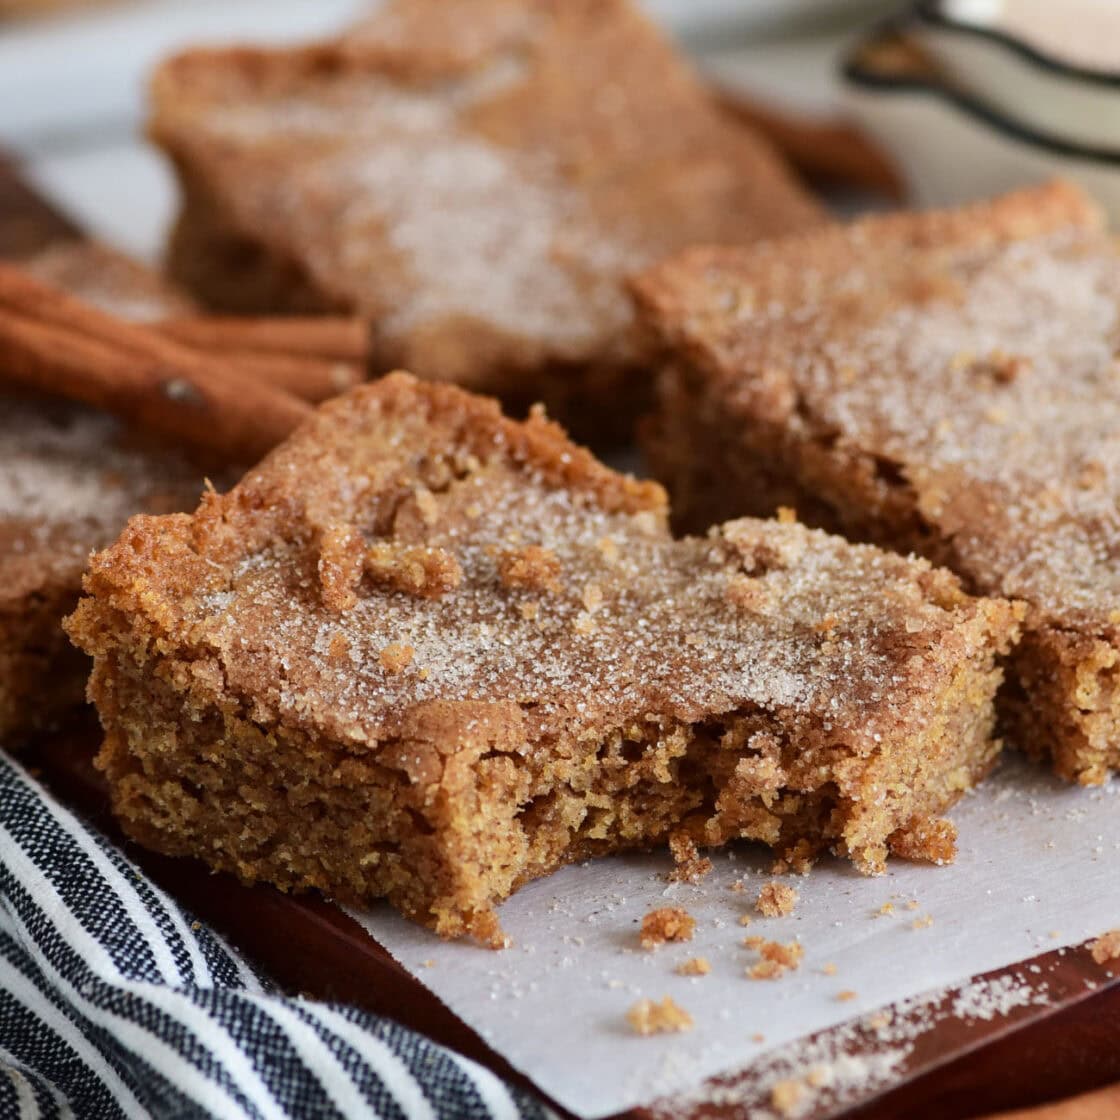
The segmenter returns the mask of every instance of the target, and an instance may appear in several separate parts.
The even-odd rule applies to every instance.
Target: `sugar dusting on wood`
[[[681,1116],[704,1105],[719,1108],[749,1108],[752,1120],[782,1120],[828,1115],[830,1110],[862,1100],[896,1082],[904,1074],[921,1038],[951,1018],[965,1023],[986,1022],[1007,1016],[1016,1010],[1050,1003],[1047,980],[1036,975],[1004,974],[992,978],[978,977],[958,989],[942,988],[859,1017],[839,1026],[761,1055],[746,1071],[707,1083],[696,1090],[663,1098],[651,1107],[653,1117]],[[674,1064],[671,1055],[665,1066]]]

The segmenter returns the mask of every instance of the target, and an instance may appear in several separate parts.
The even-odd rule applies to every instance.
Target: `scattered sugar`
[[[1099,964],[1105,964],[1120,960],[1120,929],[1114,929],[1098,938],[1091,944],[1090,949],[1093,960]]]
[[[793,912],[799,897],[798,891],[789,885],[774,881],[763,884],[754,907],[761,914],[768,917],[777,917],[789,915]]]

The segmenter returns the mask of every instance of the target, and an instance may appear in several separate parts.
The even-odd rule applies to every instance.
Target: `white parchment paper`
[[[884,877],[866,879],[838,861],[827,861],[806,877],[786,877],[801,896],[791,917],[763,918],[752,907],[773,859],[764,849],[747,845],[712,855],[715,871],[700,885],[668,883],[668,855],[618,857],[569,868],[529,885],[502,906],[500,919],[515,945],[502,953],[440,940],[383,907],[353,916],[410,971],[537,1085],[573,1113],[590,1118],[606,1116],[667,1093],[689,1090],[709,1075],[746,1065],[768,1050],[882,1005],[1120,927],[1120,781],[1099,789],[1068,788],[1017,757],[1010,757],[984,786],[953,810],[961,835],[958,862],[945,868],[894,862]],[[624,1015],[638,998],[670,996],[696,1019],[692,1032],[648,1037],[635,1036]],[[805,957],[799,970],[774,981],[750,981],[744,972],[758,957],[740,943],[753,934],[803,942]],[[694,941],[647,951],[638,946],[637,927],[648,909],[671,904],[685,906],[698,921]],[[694,955],[709,958],[711,974],[690,979],[675,974],[674,967]],[[742,914],[753,916],[749,929],[738,924]]]

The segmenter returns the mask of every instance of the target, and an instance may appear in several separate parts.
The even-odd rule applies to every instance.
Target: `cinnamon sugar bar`
[[[648,446],[658,475],[670,485],[684,522],[697,523],[791,504],[807,522],[920,555],[952,568],[976,592],[1022,600],[1030,610],[1001,706],[1014,741],[1036,756],[1049,757],[1064,778],[1097,784],[1120,765],[1120,384],[1120,255],[1095,205],[1073,186],[1056,183],[954,211],[872,217],[826,232],[776,241],[758,249],[694,249],[649,272],[636,287],[646,319],[666,346],[659,412]]]
[[[3,355],[0,351],[0,746],[16,747],[32,733],[66,718],[81,702],[90,663],[68,643],[60,620],[76,607],[88,554],[113,542],[132,513],[182,510],[195,505],[203,485],[202,471],[171,451],[136,436],[103,412],[62,401],[18,395],[4,388]],[[190,302],[151,272],[112,251],[90,243],[74,242],[46,250],[23,264],[33,274],[58,283],[118,313],[143,318],[183,312]]]
[[[174,159],[185,202],[169,251],[172,273],[211,306],[241,312],[339,310],[367,315],[375,326],[374,373],[400,368],[493,394],[519,409],[538,399],[579,429],[622,432],[649,391],[622,278],[668,253],[700,240],[747,241],[820,223],[823,215],[763,138],[725,115],[658,31],[626,0],[394,0],[336,41],[292,49],[192,50],[163,64],[152,86],[151,135]]]
[[[1001,676],[995,661],[1015,636],[1015,610],[1004,602],[967,597],[950,573],[786,522],[734,521],[698,538],[675,540],[667,530],[664,492],[608,470],[540,415],[514,423],[490,401],[398,373],[332,401],[224,496],[208,494],[194,516],[135,517],[117,543],[93,559],[82,603],[68,624],[72,639],[96,661],[90,688],[106,732],[100,759],[122,827],[142,844],[288,889],[317,888],[349,904],[382,898],[442,934],[502,943],[494,905],[524,883],[570,861],[663,843],[682,830],[706,846],[745,836],[783,849],[836,850],[869,873],[881,870],[890,847],[910,840],[989,769],[995,756],[992,698]]]

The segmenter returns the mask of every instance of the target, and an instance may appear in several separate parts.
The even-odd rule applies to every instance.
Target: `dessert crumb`
[[[895,911],[894,903],[887,901],[878,909],[878,914],[884,916],[892,915]]]
[[[382,667],[390,674],[396,674],[402,672],[412,661],[415,652],[412,646],[399,643],[390,643],[380,651],[379,660]]]
[[[798,968],[804,954],[803,946],[795,940],[785,944],[770,941],[763,944],[759,950],[764,959],[772,960],[788,968]]]
[[[693,957],[677,966],[675,970],[679,975],[686,976],[700,976],[709,974],[711,970],[711,966],[709,960],[705,957]]]
[[[695,928],[695,920],[685,909],[678,907],[663,907],[649,912],[644,917],[641,924],[640,937],[641,946],[646,949],[652,949],[666,942],[679,942],[692,940]]]
[[[1114,961],[1120,961],[1120,927],[1104,934],[1089,945],[1093,959],[1097,964],[1104,964]]]
[[[745,939],[744,943],[747,947],[757,949],[761,959],[747,970],[747,976],[752,979],[761,980],[778,979],[787,972],[799,968],[804,952],[803,946],[798,942],[782,943],[754,937]]]
[[[738,920],[738,925],[745,927],[750,926],[752,922],[752,917],[748,914],[742,914]]]
[[[857,997],[857,992],[849,989],[839,991],[835,998],[839,1002],[849,1002],[855,1000]]]
[[[790,848],[786,850],[782,857],[775,861],[771,868],[771,874],[778,875],[790,874],[807,875],[812,868],[814,861],[813,846],[804,841],[799,841]]]
[[[690,1030],[695,1025],[691,1015],[673,1001],[670,997],[666,996],[659,1002],[649,999],[643,999],[634,1004],[627,1013],[627,1020],[637,1034],[645,1036],[660,1033],[681,1032]]]
[[[893,835],[891,842],[891,852],[905,859],[920,860],[938,865],[952,863],[956,854],[956,829],[952,822],[944,818],[935,818]]]
[[[783,1080],[775,1083],[771,1090],[771,1105],[782,1117],[792,1117],[804,1094],[804,1088],[801,1083],[793,1080]]]
[[[760,913],[768,917],[786,916],[793,912],[799,897],[797,890],[790,886],[776,881],[767,882],[762,888],[755,903],[755,909]]]
[[[837,966],[834,962],[827,962],[822,966],[821,971],[824,975],[831,976],[835,975],[838,971]]]
[[[928,914],[914,920],[911,924],[912,928],[916,930],[927,928],[933,925],[934,920],[932,916]]]
[[[342,631],[336,631],[331,637],[328,648],[328,658],[333,665],[343,665],[348,661],[350,654],[350,641]]]
[[[780,978],[787,970],[777,962],[764,959],[749,967],[746,974],[751,980],[772,980]]]
[[[699,882],[712,872],[713,865],[711,860],[701,855],[694,840],[684,832],[677,832],[670,835],[669,842],[670,851],[675,865],[670,877],[673,881]]]
[[[620,553],[618,544],[612,537],[603,537],[597,543],[597,547],[605,562],[609,565],[613,565],[618,561]]]

